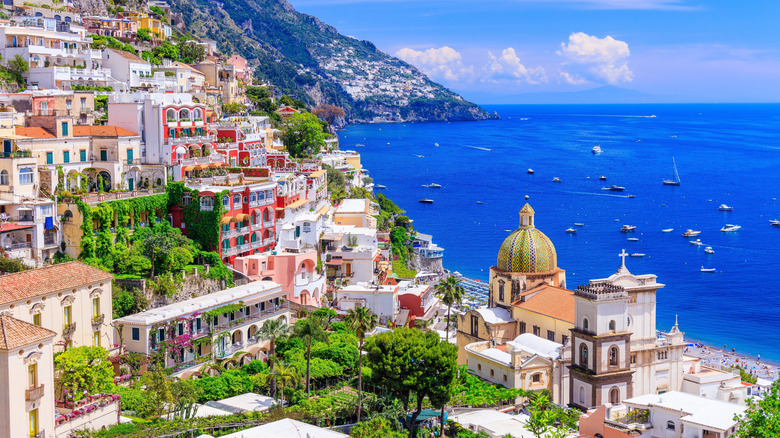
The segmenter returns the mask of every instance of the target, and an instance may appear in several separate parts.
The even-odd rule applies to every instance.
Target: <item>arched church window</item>
[[[541,383],[541,373],[537,373],[532,375],[532,383]]]
[[[589,322],[587,318],[584,318],[583,320],[582,327],[584,331],[588,331],[589,329]]]
[[[580,365],[587,367],[588,365],[588,347],[584,343],[580,345]]]
[[[612,366],[617,366],[618,364],[618,351],[617,347],[613,346],[609,349],[609,365]]]
[[[610,403],[614,405],[619,404],[620,400],[620,392],[618,388],[614,387],[610,389],[609,395],[609,399]]]
[[[504,288],[505,284],[503,281],[499,281],[498,283],[499,293],[499,301],[503,302],[504,300]]]
[[[585,401],[585,391],[584,387],[581,386],[579,389],[579,403],[582,405],[584,405]]]
[[[610,332],[614,332],[616,329],[616,322],[613,320],[612,319],[609,323],[609,330]]]
[[[671,420],[667,422],[667,429],[670,430],[675,430],[676,428],[675,423]]]

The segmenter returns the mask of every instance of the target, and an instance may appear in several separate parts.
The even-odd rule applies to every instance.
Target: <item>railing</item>
[[[69,324],[65,324],[63,330],[63,336],[67,337],[71,335],[75,332],[76,328],[76,323],[74,322]]]
[[[32,155],[31,151],[27,150],[17,150],[19,151],[11,152],[0,152],[0,158],[30,158],[33,156]]]
[[[25,401],[34,401],[39,399],[43,397],[44,393],[44,385],[42,384],[36,387],[25,390]]]
[[[229,256],[237,254],[237,249],[236,247],[233,247],[229,248],[222,248],[222,255],[225,256]]]
[[[55,241],[54,237],[50,237],[51,235],[50,233],[46,233],[44,239],[44,246],[48,246],[57,245],[56,241]]]
[[[129,165],[137,164],[141,164],[141,159],[137,158],[133,159],[127,159],[126,158],[125,163]]]
[[[24,242],[20,243],[14,243],[3,245],[3,249],[8,250],[20,249],[27,248],[31,248],[31,244],[27,242]]]
[[[244,244],[238,245],[238,252],[243,252],[247,251],[251,249],[251,245],[250,243],[246,243]]]
[[[215,333],[221,330],[248,323],[272,314],[289,309],[289,302],[285,302],[285,303],[267,308],[264,310],[251,313],[247,316],[212,326],[212,332]]]
[[[95,325],[102,325],[104,321],[106,315],[101,313],[100,315],[96,315],[92,317],[92,324]]]
[[[251,248],[253,249],[257,249],[263,246],[263,245],[262,241],[258,240],[251,242]]]
[[[264,240],[263,241],[263,246],[270,245],[274,243],[275,243],[275,239],[272,237]]]
[[[274,222],[272,221],[267,221],[262,223],[264,228],[269,228],[274,226]]]

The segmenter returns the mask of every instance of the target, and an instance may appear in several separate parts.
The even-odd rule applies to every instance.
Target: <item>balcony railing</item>
[[[237,254],[237,249],[236,247],[233,247],[229,248],[222,248],[222,255],[225,256],[229,256]]]
[[[104,321],[106,315],[101,313],[100,315],[96,315],[92,317],[92,325],[102,325]]]
[[[17,150],[19,151],[11,152],[0,152],[0,158],[28,158],[32,157],[32,155],[31,151],[27,150]]]
[[[63,336],[67,337],[72,335],[75,332],[76,328],[76,323],[74,322],[69,324],[65,324],[63,330]]]
[[[252,322],[258,319],[289,309],[289,302],[285,302],[285,303],[267,308],[264,310],[251,313],[247,316],[212,326],[212,333],[215,333],[221,330]]]
[[[42,384],[36,387],[25,390],[25,401],[34,401],[39,399],[43,397],[44,393],[44,385]]]
[[[274,243],[275,243],[275,239],[272,237],[263,240],[263,246],[270,245]]]
[[[273,227],[274,223],[272,220],[271,221],[267,221],[263,223],[263,226],[264,228],[268,228]]]

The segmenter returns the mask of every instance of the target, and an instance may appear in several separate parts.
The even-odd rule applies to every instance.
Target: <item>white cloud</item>
[[[507,79],[530,84],[538,84],[547,80],[543,67],[527,68],[522,64],[514,48],[510,47],[502,51],[501,56],[497,57],[491,52],[489,52],[489,63],[484,67],[485,75],[482,82],[496,82]]]
[[[566,70],[561,72],[561,76],[567,83],[581,83],[585,81],[606,82],[612,84],[624,82],[631,82],[633,78],[633,73],[628,66],[628,59],[630,55],[628,44],[623,41],[616,40],[610,36],[603,38],[588,35],[581,32],[570,34],[568,43],[561,43],[561,49],[555,53],[565,58]]]
[[[461,79],[465,76],[473,75],[473,66],[464,66],[462,62],[462,57],[460,53],[451,47],[445,46],[439,48],[432,48],[422,51],[416,50],[409,48],[403,48],[397,51],[395,56],[417,67],[433,79],[443,79],[449,81],[457,81]]]

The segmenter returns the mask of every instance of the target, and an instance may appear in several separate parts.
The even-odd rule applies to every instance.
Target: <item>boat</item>
[[[633,232],[636,228],[636,226],[628,225],[623,225],[623,226],[620,231],[624,233]]]
[[[423,155],[415,154],[411,154],[419,158],[425,158],[425,156]]]
[[[674,158],[673,156],[673,169],[674,173],[673,174],[672,179],[664,179],[663,181],[663,185],[675,186],[679,186],[681,182],[679,176]]]
[[[510,233],[513,231],[509,229],[507,229],[503,231],[506,231],[504,232]]]
[[[683,237],[693,237],[698,236],[701,232],[702,231],[691,230],[693,229],[688,229],[683,233]]]
[[[700,239],[696,239],[696,240],[689,242],[692,244],[698,246],[702,246],[703,244]]]
[[[661,231],[664,233],[668,233],[673,231],[673,229],[671,228],[667,229],[662,229]]]
[[[476,201],[477,204],[483,204],[483,202],[481,201]]]
[[[605,181],[607,178],[607,177],[602,175],[602,177],[601,175],[598,179],[601,181]]]
[[[635,196],[636,195],[630,194],[626,197],[631,198],[635,198]]]
[[[725,204],[721,204],[718,208],[719,211],[733,211],[733,207]]]
[[[630,257],[634,257],[639,258],[643,257],[646,255],[643,253],[634,253],[630,254]]]
[[[388,188],[384,185],[377,184],[373,186],[375,187],[373,188],[378,189],[384,189]]]
[[[614,185],[612,185],[608,187],[603,187],[602,190],[611,191],[621,191],[621,192],[625,190],[625,187],[619,186],[612,184]]]
[[[437,147],[439,146],[439,143],[434,143],[434,146]]]
[[[420,203],[432,204],[434,201],[432,199],[426,198],[424,198],[419,200]]]
[[[570,234],[576,234],[577,232],[578,231],[574,228],[570,228],[566,229],[566,232]]]
[[[714,250],[709,246],[707,246],[704,250],[705,253],[708,254],[714,254]]]
[[[722,232],[732,232],[741,229],[741,226],[737,225],[730,224],[726,224],[721,229]]]
[[[580,227],[584,226],[584,223],[574,223],[575,226],[579,226]]]
[[[528,170],[527,168],[527,173],[530,174],[534,174],[534,170],[530,168]]]
[[[554,177],[552,181],[552,182],[556,183],[560,183],[561,182],[560,178],[556,177]]]
[[[705,268],[702,266],[700,270],[702,272],[708,273],[712,273],[716,272],[716,268]]]
[[[603,152],[599,144],[595,144],[591,151],[594,154],[600,154]]]
[[[362,144],[359,143],[354,146],[356,147],[363,147],[366,145]]]
[[[773,226],[780,226],[780,220],[774,219],[776,220],[770,220],[770,225]]]
[[[439,188],[443,187],[439,184],[433,183],[429,183],[431,184],[427,184],[423,185],[423,187],[430,188]]]
[[[639,241],[639,239],[634,237],[630,237],[632,238],[629,238],[626,240],[631,241]]]

